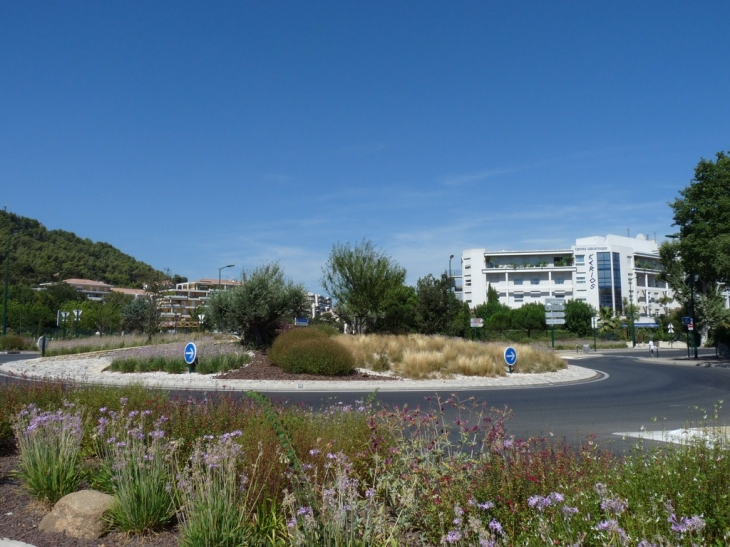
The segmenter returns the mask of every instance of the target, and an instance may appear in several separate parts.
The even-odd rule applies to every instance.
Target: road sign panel
[[[195,343],[189,342],[185,347],[184,354],[185,360],[188,365],[190,365],[194,363],[196,359],[197,355],[197,348]]]
[[[483,318],[471,318],[470,321],[470,326],[473,328],[481,328],[484,326],[484,322]]]
[[[553,298],[549,298],[545,299],[545,305],[561,305],[561,306],[565,304],[565,299]]]
[[[565,322],[564,318],[557,318],[553,319],[546,319],[546,324],[549,325],[561,325],[565,323]]]
[[[512,347],[507,347],[504,352],[504,358],[507,365],[512,366],[514,365],[517,359],[517,354],[516,350]]]
[[[545,315],[547,319],[552,318],[564,318],[565,316],[565,312],[563,311],[547,311]]]

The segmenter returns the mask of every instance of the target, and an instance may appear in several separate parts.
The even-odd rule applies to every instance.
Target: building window
[[[554,281],[556,285],[563,285],[564,283],[564,278],[560,277],[556,277]]]
[[[523,302],[524,298],[522,293],[515,293],[514,296],[514,301],[517,302]]]
[[[514,285],[522,285],[523,283],[523,282],[522,278],[515,278],[514,281]]]
[[[532,278],[531,281],[531,285],[539,285],[540,283],[540,279],[538,278]]]
[[[576,276],[576,284],[584,284],[586,283],[586,279],[585,276]]]
[[[575,261],[576,265],[585,265],[585,255],[576,255],[575,257]]]
[[[471,286],[472,282],[471,284],[471,279],[465,279],[465,285],[467,286]]]

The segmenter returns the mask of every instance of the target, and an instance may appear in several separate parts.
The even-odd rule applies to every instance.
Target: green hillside
[[[12,232],[11,255],[9,274],[10,285],[34,286],[43,283],[72,278],[80,278],[101,281],[118,287],[139,288],[145,278],[155,271],[151,266],[139,261],[108,244],[80,238],[73,233],[61,230],[47,230],[39,221],[0,210],[0,272],[4,277],[8,237]]]

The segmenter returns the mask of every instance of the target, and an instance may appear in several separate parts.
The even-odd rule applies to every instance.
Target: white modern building
[[[678,306],[666,282],[660,279],[661,270],[657,243],[640,234],[634,238],[614,235],[579,238],[571,248],[524,251],[489,251],[485,249],[469,249],[462,252],[462,299],[473,308],[486,302],[488,286],[492,286],[498,293],[500,302],[516,309],[526,303],[544,303],[547,298],[584,301],[597,309],[610,306],[618,315],[623,311],[624,301],[635,304],[641,317],[653,317],[664,314]]]

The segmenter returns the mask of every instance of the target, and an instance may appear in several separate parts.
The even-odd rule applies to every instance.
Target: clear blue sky
[[[546,1],[190,2],[4,1],[0,21],[0,207],[95,241],[105,241],[140,260],[192,279],[217,276],[220,265],[235,264],[223,277],[239,277],[242,269],[277,260],[292,279],[318,291],[321,270],[334,243],[369,239],[408,270],[408,282],[447,270],[449,255],[474,247],[521,250],[567,247],[578,237],[628,233],[662,237],[673,230],[670,202],[691,181],[696,163],[730,147],[730,1]]]

